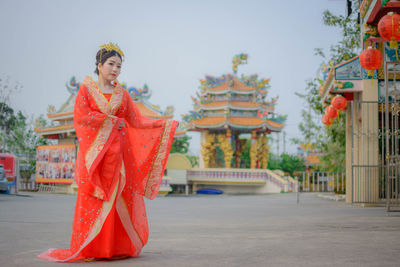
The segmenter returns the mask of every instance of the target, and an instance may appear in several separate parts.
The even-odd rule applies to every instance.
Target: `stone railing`
[[[216,183],[221,182],[228,182],[240,184],[245,184],[264,185],[268,182],[273,184],[281,188],[284,192],[293,191],[297,188],[295,184],[291,181],[294,179],[289,180],[283,178],[269,170],[261,169],[227,169],[209,168],[207,169],[196,169],[188,170],[187,175],[188,181],[195,182],[203,181],[204,182],[212,182]]]

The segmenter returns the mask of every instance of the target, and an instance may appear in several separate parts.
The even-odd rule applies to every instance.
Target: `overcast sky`
[[[243,52],[249,54],[248,64],[239,66],[239,74],[256,74],[272,80],[268,98],[280,95],[276,109],[278,113],[289,115],[284,131],[288,140],[299,135],[300,112],[304,104],[294,93],[304,91],[307,80],[315,76],[322,59],[314,55],[314,48],[318,47],[328,51],[330,46],[340,40],[340,32],[336,29],[322,25],[322,12],[328,8],[335,14],[345,14],[347,3],[343,0],[290,0],[284,1],[266,0],[262,1],[244,0],[154,1],[84,1],[70,0],[66,1],[0,0],[0,77],[10,76],[12,82],[19,81],[24,88],[12,97],[11,106],[32,115],[46,114],[47,106],[51,104],[58,108],[67,100],[69,94],[64,85],[74,75],[80,83],[86,75],[94,76],[95,55],[100,45],[111,41],[119,44],[126,57],[119,80],[130,86],[142,87],[145,82],[152,91],[151,102],[164,108],[169,105],[175,106],[175,119],[180,120],[182,115],[192,109],[191,95],[195,95],[200,79],[208,74],[216,76],[232,72],[231,60],[234,55]],[[199,134],[193,132],[190,150],[194,155],[199,153]],[[296,146],[287,141],[286,150],[291,153],[296,153]],[[276,144],[272,149],[276,152]]]

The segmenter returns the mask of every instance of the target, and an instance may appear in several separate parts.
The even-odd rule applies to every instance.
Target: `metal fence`
[[[396,155],[398,156],[393,156],[389,157],[388,180],[386,184],[386,192],[388,192],[386,199],[387,199],[387,210],[390,211],[400,211],[400,196],[399,198],[400,186],[399,180],[400,174],[400,155]]]
[[[300,191],[305,192],[326,192],[345,193],[345,174],[342,172],[301,172],[298,178],[300,185]]]

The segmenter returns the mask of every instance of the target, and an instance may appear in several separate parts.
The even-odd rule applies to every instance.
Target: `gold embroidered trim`
[[[110,104],[99,89],[97,84],[90,76],[86,76],[83,84],[87,86],[89,92],[95,101],[101,112],[107,115],[115,115],[121,105],[123,97],[123,89],[118,83],[113,93]],[[102,150],[108,139],[117,120],[117,118],[106,117],[95,139],[86,153],[85,157],[85,161],[88,172],[91,166],[95,160]]]
[[[158,150],[157,151],[155,160],[153,162],[150,173],[149,172],[149,177],[146,183],[144,195],[148,198],[150,198],[152,194],[155,189],[154,186],[157,186],[159,180],[162,175],[163,175],[162,170],[162,160],[165,158],[166,154],[166,150],[168,143],[172,126],[173,121],[171,121],[167,120],[165,124],[164,130],[161,139]]]
[[[85,163],[88,171],[89,171],[93,163],[102,150],[112,132],[114,125],[115,124],[117,119],[116,118],[106,117],[95,139],[88,150],[87,151],[85,157]]]
[[[136,248],[137,246],[136,241],[136,237],[140,242],[141,247],[143,247],[144,243],[131,220],[128,209],[127,205],[123,197],[121,196],[122,197],[118,198],[116,203],[117,205],[117,210],[120,217],[122,223],[131,240],[135,245]]]
[[[109,105],[111,112],[112,115],[115,115],[121,105],[123,97],[123,88],[119,85],[121,84],[117,84],[116,88],[115,88],[109,103]]]
[[[84,81],[83,84],[87,86],[89,92],[95,101],[98,107],[102,113],[110,115],[111,113],[111,109],[107,100],[98,87],[97,83],[89,76],[86,76]]]

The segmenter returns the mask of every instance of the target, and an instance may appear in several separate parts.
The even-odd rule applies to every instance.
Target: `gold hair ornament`
[[[102,48],[103,50],[103,48],[107,51],[113,51],[113,50],[117,52],[123,57],[125,57],[124,53],[122,51],[118,45],[117,44],[113,44],[111,41],[110,43],[101,45],[100,48]]]

